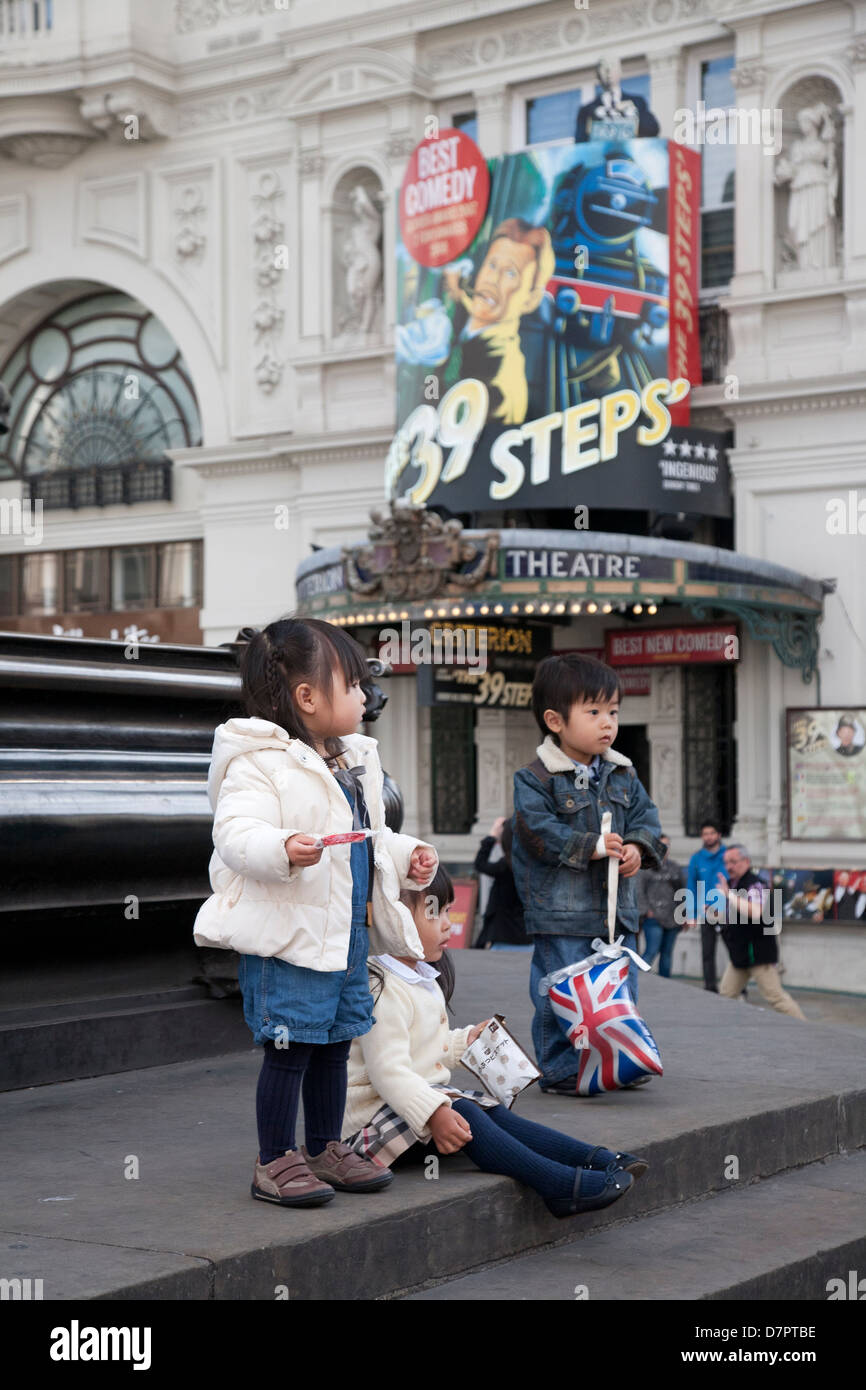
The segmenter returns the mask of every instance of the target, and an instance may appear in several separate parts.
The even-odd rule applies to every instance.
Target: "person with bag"
[[[538,1191],[551,1213],[560,1218],[602,1208],[621,1198],[649,1166],[645,1159],[581,1141],[519,1116],[481,1091],[463,1091],[450,1084],[450,1071],[491,1020],[463,1028],[449,1030],[447,1016],[454,985],[454,966],[446,948],[451,926],[447,912],[455,893],[449,875],[440,868],[428,889],[402,891],[400,900],[409,907],[424,950],[424,960],[383,954],[368,963],[376,997],[374,1027],[352,1043],[349,1061],[349,1086],[343,1129],[344,1141],[352,1150],[394,1168],[425,1160],[432,1143],[441,1155],[463,1152],[481,1170],[514,1178]]]
[[[476,948],[504,949],[531,948],[531,943],[525,932],[523,907],[515,887],[511,860],[512,828],[509,819],[500,816],[493,824],[489,833],[482,841],[474,862],[475,872],[490,876],[493,880],[484,914],[482,930],[475,944]],[[491,856],[498,842],[503,853],[499,859],[493,860]]]
[[[686,870],[668,854],[660,868],[647,867],[638,873],[637,884],[638,913],[646,944],[642,959],[650,966],[659,955],[659,975],[668,978],[671,972],[674,943],[681,926],[675,919],[676,910],[680,904],[677,893],[686,886]],[[669,850],[670,839],[662,834],[661,841]]]
[[[282,619],[254,635],[243,652],[240,678],[249,718],[233,718],[216,729],[207,788],[215,816],[210,876],[213,893],[198,911],[193,933],[197,945],[237,950],[245,1019],[264,1055],[255,1098],[259,1146],[251,1188],[252,1198],[288,1207],[322,1205],[339,1192],[369,1193],[390,1184],[391,1174],[340,1144],[350,1041],[373,1027],[372,1003],[366,963],[371,947],[419,959],[424,951],[410,912],[398,901],[401,889],[429,884],[439,864],[435,848],[386,827],[382,796],[383,774],[375,740],[356,733],[367,700],[359,683],[368,675],[363,649],[338,627],[318,619]],[[307,1146],[297,1149],[294,1130],[302,1093]],[[333,835],[341,841],[323,847],[322,837]]]
[[[618,861],[615,931],[627,949],[635,950],[638,919],[634,877],[642,866],[660,867],[666,855],[657,809],[639,780],[629,759],[611,748],[617,734],[621,687],[615,670],[592,657],[569,653],[545,658],[537,669],[532,688],[533,713],[545,739],[537,750],[537,759],[514,775],[514,836],[512,855],[516,887],[524,905],[526,928],[534,944],[529,988],[535,1011],[532,1030],[542,1092],[576,1096],[578,1081],[575,1051],[559,1025],[546,995],[538,994],[542,978],[593,954],[593,939],[602,934],[605,922],[609,857]],[[637,966],[632,961],[627,979],[633,1002],[637,1001]],[[601,817],[606,811],[612,814],[612,831],[601,835]]]

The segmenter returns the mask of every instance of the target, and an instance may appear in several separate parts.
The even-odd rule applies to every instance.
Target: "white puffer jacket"
[[[293,834],[328,835],[352,830],[352,812],[343,790],[318,753],[274,723],[256,718],[235,718],[216,728],[208,782],[209,800],[215,812],[210,877],[213,895],[200,907],[193,930],[197,945],[233,949],[241,953],[280,958],[302,967],[328,972],[346,969],[351,925],[352,879],[349,844],[324,849],[318,864],[299,869],[289,863],[284,842]],[[341,739],[351,766],[362,765],[364,793],[375,835],[370,952],[423,958],[423,948],[410,912],[398,899],[400,889],[421,889],[435,877],[436,866],[423,884],[408,878],[409,860],[417,845],[437,852],[424,842],[391,831],[385,824],[382,795],[383,775],[375,739],[356,734]]]

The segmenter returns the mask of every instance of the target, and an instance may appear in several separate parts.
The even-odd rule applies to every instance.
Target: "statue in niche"
[[[346,234],[341,254],[342,263],[345,269],[345,311],[337,327],[337,333],[356,332],[368,334],[373,331],[379,311],[383,303],[381,242],[382,238],[382,214],[363,185],[357,183],[351,191],[350,199],[353,219]]]
[[[803,137],[794,141],[788,155],[781,155],[777,161],[775,180],[777,184],[788,183],[787,239],[801,270],[816,270],[834,266],[836,259],[836,203],[839,181],[835,147],[836,135],[833,114],[829,106],[822,102],[799,111],[797,119]]]

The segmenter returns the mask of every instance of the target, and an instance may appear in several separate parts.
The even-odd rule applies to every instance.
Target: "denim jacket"
[[[512,860],[516,887],[523,903],[527,933],[585,937],[606,934],[607,886],[607,858],[592,860],[601,829],[601,815],[609,809],[612,814],[612,831],[640,848],[642,867],[660,867],[666,853],[657,809],[639,780],[629,759],[609,747],[604,753],[597,787],[578,786],[575,766],[549,735],[537,749],[538,761],[515,772]],[[619,878],[616,933],[638,931],[636,878]]]

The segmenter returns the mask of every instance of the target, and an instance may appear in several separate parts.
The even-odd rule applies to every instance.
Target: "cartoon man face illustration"
[[[537,264],[536,247],[501,236],[490,244],[471,293],[472,305],[470,323],[473,328],[480,328],[509,319],[517,318],[535,308],[541,296],[534,293]]]
[[[538,308],[556,264],[549,233],[545,227],[534,227],[522,218],[508,218],[495,229],[471,290],[461,289],[457,272],[445,272],[444,279],[449,295],[466,310],[468,316],[460,337],[463,377],[472,376],[485,382],[490,392],[490,417],[506,423],[520,423],[525,419],[528,402],[525,362],[519,340],[520,318]]]

